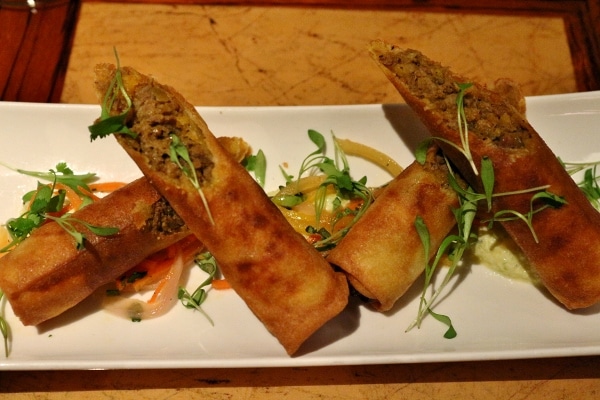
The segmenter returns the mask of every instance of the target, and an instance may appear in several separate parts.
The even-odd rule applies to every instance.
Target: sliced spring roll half
[[[370,48],[372,56],[408,104],[418,115],[434,136],[453,143],[462,148],[457,111],[457,98],[460,92],[464,93],[463,110],[468,129],[468,143],[474,166],[479,169],[484,158],[491,160],[495,174],[493,192],[497,194],[528,190],[548,185],[547,191],[563,198],[567,203],[559,207],[550,207],[533,215],[531,227],[518,218],[502,223],[505,229],[521,249],[544,285],[566,308],[573,309],[588,307],[600,301],[600,215],[593,207],[534,128],[527,121],[524,114],[500,93],[490,90],[468,78],[457,75],[448,68],[428,58],[416,50],[405,49],[380,41],[374,41]],[[492,214],[508,211],[527,215],[531,208],[532,192],[495,197],[492,203]],[[440,145],[470,184],[482,192],[482,180],[461,152],[439,140]],[[536,200],[534,209],[544,205]],[[464,90],[466,83],[473,84]]]
[[[81,226],[81,232],[85,232],[84,249],[77,250],[73,237],[55,222],[50,222],[37,229],[24,241],[0,259],[0,285],[16,314],[24,325],[37,325],[56,316],[73,307],[103,285],[111,282],[152,254],[173,244],[191,234],[183,222],[164,199],[145,178],[140,178],[74,213],[73,217],[95,226],[118,228],[118,233],[108,236],[98,236]]]
[[[117,140],[160,193],[166,198],[192,231],[217,260],[222,272],[233,288],[265,326],[279,341],[290,355],[315,331],[345,308],[348,300],[348,284],[343,274],[335,272],[323,258],[300,234],[296,233],[257,183],[220,145],[194,107],[172,88],[159,84],[153,79],[130,68],[117,69],[115,66],[104,64],[97,67],[97,90],[102,95],[115,96],[110,115],[127,115],[126,127],[134,135],[116,134]],[[188,164],[182,152],[187,152],[193,168]],[[116,77],[123,85],[113,85]]]
[[[414,282],[423,271],[427,263],[446,236],[457,223],[451,209],[458,207],[458,198],[455,192],[448,184],[448,170],[437,146],[433,145],[428,149],[425,163],[414,162],[389,183],[361,218],[335,248],[326,256],[329,262],[341,268],[347,275],[349,281],[356,290],[371,301],[374,308],[380,311],[388,311]],[[431,247],[427,255],[415,226],[416,217],[421,217],[429,230]]]

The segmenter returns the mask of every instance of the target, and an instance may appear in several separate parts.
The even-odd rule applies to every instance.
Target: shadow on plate
[[[413,154],[420,143],[432,135],[408,105],[404,104],[384,104],[382,107],[385,117],[407,147]]]
[[[85,299],[70,309],[52,319],[48,320],[37,326],[38,333],[41,334],[78,322],[88,316],[96,313],[102,311],[103,298],[106,296],[105,292],[105,288],[100,288]]]
[[[542,294],[542,295],[556,306],[569,313],[575,315],[584,316],[600,314],[600,303],[595,304],[589,307],[579,309],[569,310],[548,291],[541,283],[540,283],[533,286]]]
[[[340,340],[345,337],[349,336],[358,329],[360,323],[361,305],[364,304],[361,300],[354,296],[350,296],[348,305],[339,315],[335,317],[318,330],[305,342],[294,356],[297,357],[311,353],[328,346],[335,342]]]

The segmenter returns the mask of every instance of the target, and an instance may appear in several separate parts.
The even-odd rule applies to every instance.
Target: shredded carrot
[[[186,263],[190,262],[201,247],[200,243],[194,235],[189,236],[170,246],[151,255],[130,270],[115,282],[116,286],[119,291],[123,291],[132,290],[137,292],[158,283],[155,293],[159,292],[165,277],[169,271],[177,255],[181,252],[184,262]],[[141,272],[144,275],[128,283],[128,278]]]
[[[93,183],[88,186],[92,192],[100,192],[109,193],[117,190],[125,186],[127,184],[123,182],[99,182],[97,183]]]
[[[318,242],[323,239],[322,235],[318,234],[319,233],[315,233],[313,234],[309,234],[306,238],[306,239],[310,244],[314,244]]]
[[[66,197],[68,200],[71,209],[76,210],[77,210],[82,207],[81,206],[83,202],[81,198],[73,189],[66,185],[60,183],[56,183],[55,188],[59,190],[64,190],[66,193]]]
[[[212,287],[216,290],[222,290],[231,289],[231,286],[229,282],[225,279],[213,279],[213,281],[211,283]]]
[[[78,186],[79,191],[85,195],[86,196],[90,198],[94,201],[100,200],[99,199],[99,197],[95,195],[91,190],[92,189],[88,190],[80,186]]]
[[[152,296],[148,301],[149,305],[155,302],[163,289],[167,282],[167,275],[164,276],[166,277],[163,277],[154,291]],[[169,266],[171,266],[175,261],[174,259],[170,259],[169,262]]]

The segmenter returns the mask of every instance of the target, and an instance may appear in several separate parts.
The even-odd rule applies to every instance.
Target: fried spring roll
[[[566,172],[557,158],[521,112],[501,95],[474,82],[464,95],[464,108],[468,129],[469,146],[475,165],[479,167],[484,156],[492,161],[495,173],[494,193],[505,193],[549,185],[549,191],[564,198],[568,203],[558,208],[549,208],[533,215],[532,228],[537,236],[538,242],[529,227],[521,220],[502,222],[505,229],[522,250],[545,286],[566,308],[573,309],[591,306],[600,300],[600,216]],[[433,135],[460,145],[456,101],[460,84],[473,81],[458,75],[414,50],[406,50],[377,40],[371,46],[372,56],[405,100],[420,117]],[[511,210],[525,214],[529,212],[532,193],[502,196],[494,198],[492,212]],[[482,183],[462,154],[440,141],[440,145],[470,184],[481,190]]]
[[[312,333],[345,308],[348,297],[348,284],[343,274],[335,272],[323,258],[300,234],[296,233],[254,179],[224,151],[194,107],[173,89],[162,85],[130,68],[120,69],[124,88],[132,102],[127,125],[136,137],[117,133],[116,138],[150,181],[168,200],[190,229],[215,257],[222,272],[233,288],[266,327],[280,342],[289,354],[293,354]],[[100,95],[115,93],[119,96],[110,112],[114,115],[126,112],[127,105],[117,88],[111,86],[116,73],[115,66],[101,65],[97,67],[97,88]],[[180,141],[189,154],[200,188],[195,187],[182,168],[170,159],[174,145],[174,141]]]
[[[110,236],[98,236],[82,227],[80,231],[85,233],[84,249],[78,250],[72,236],[54,222],[50,222],[37,229],[24,241],[9,253],[0,259],[0,285],[13,309],[24,325],[37,325],[58,315],[80,302],[101,286],[114,280],[150,255],[178,241],[191,234],[183,222],[164,199],[145,178],[141,178],[74,213],[73,217],[97,226],[119,228],[118,233]]]
[[[380,311],[388,311],[406,291],[423,271],[427,263],[456,222],[451,209],[458,207],[458,197],[448,183],[447,177],[448,171],[444,161],[438,153],[438,147],[434,145],[428,151],[425,164],[414,162],[389,183],[376,200],[342,240],[328,255],[327,260],[333,264],[339,266],[347,275],[349,281],[356,290],[371,300],[374,308]],[[422,217],[430,233],[430,254],[426,254],[414,223],[418,216]]]

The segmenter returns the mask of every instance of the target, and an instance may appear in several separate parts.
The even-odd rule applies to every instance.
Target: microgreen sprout
[[[37,178],[49,182],[54,182],[62,184],[68,187],[81,197],[85,204],[89,204],[92,200],[88,194],[91,192],[88,185],[96,180],[98,176],[94,173],[75,174],[73,170],[64,162],[60,162],[56,164],[55,169],[51,169],[47,172],[31,171],[13,167],[4,163],[0,162],[1,165],[20,174]]]
[[[5,353],[5,357],[8,357],[10,352],[9,347],[10,327],[4,316],[4,293],[0,288],[0,334],[2,335],[3,339]]]
[[[75,184],[75,188],[81,188],[86,180],[92,178],[94,174],[79,175],[78,179],[65,164],[59,164],[56,169],[69,176],[63,181],[56,172],[51,169],[49,174],[20,170],[15,170],[28,175],[50,180],[54,177],[52,187],[38,182],[38,189],[23,196],[25,201],[32,201],[29,210],[17,218],[12,219],[7,222],[7,228],[12,240],[9,244],[0,250],[0,252],[7,252],[27,238],[33,230],[42,225],[46,220],[53,220],[75,239],[77,250],[81,249],[84,244],[85,236],[75,228],[74,223],[82,225],[97,235],[102,236],[112,235],[118,233],[118,228],[106,227],[98,227],[81,220],[72,217],[67,213],[59,217],[50,214],[60,212],[63,206],[65,195],[64,190],[58,190],[56,195],[54,188],[56,181],[61,180],[63,184],[70,186]],[[10,327],[4,316],[4,307],[0,305],[0,332],[3,338],[6,358],[9,354],[9,347]],[[0,288],[0,304],[4,301],[4,293]]]
[[[333,159],[326,156],[326,142],[324,136],[316,130],[310,129],[308,133],[309,139],[318,147],[303,160],[299,171],[297,183],[304,174],[309,173],[315,169],[320,170],[326,177],[318,187],[315,199],[315,210],[317,226],[307,228],[310,232],[321,233],[322,239],[313,244],[318,250],[327,250],[334,246],[362,216],[371,203],[373,198],[371,191],[366,185],[366,176],[357,181],[352,179],[347,158],[336,139],[334,134],[332,133],[335,154]],[[344,210],[337,214],[336,221],[352,213],[354,216],[351,222],[346,226],[333,234],[327,233],[318,225],[327,200],[327,188],[330,184],[336,190],[336,198],[333,203],[339,207],[343,199],[349,199],[358,198],[363,202],[361,207],[357,210]],[[285,207],[292,207],[302,202],[304,197],[299,192],[295,195],[287,195],[282,198],[272,199],[278,204]],[[294,184],[290,175],[284,174],[287,184]]]
[[[123,83],[119,57],[116,48],[114,51],[117,64],[115,74],[105,94],[102,105],[100,118],[92,125],[88,127],[91,141],[99,138],[103,138],[111,134],[125,134],[134,138],[138,135],[127,127],[127,120],[132,104],[131,99],[126,91]],[[115,115],[111,115],[114,104],[119,98],[121,95],[127,106],[121,114]]]
[[[58,163],[55,170],[51,169],[47,172],[38,172],[8,167],[17,172],[26,175],[49,181],[50,185],[39,183],[36,189],[25,194],[22,199],[24,204],[29,203],[28,209],[18,217],[9,219],[5,225],[12,241],[0,250],[0,252],[6,252],[13,248],[24,240],[37,228],[49,220],[54,221],[74,238],[77,250],[84,246],[85,235],[77,230],[75,225],[80,224],[95,234],[101,236],[109,236],[117,233],[119,228],[96,226],[72,217],[70,213],[62,213],[65,204],[66,194],[65,189],[57,189],[56,185],[59,183],[69,187],[82,199],[82,206],[89,204],[92,200],[88,195],[91,191],[88,186],[90,182],[96,179],[96,175],[92,173],[80,174],[74,174],[66,163]]]
[[[460,145],[457,144],[450,140],[440,137],[431,138],[429,141],[434,139],[447,145],[452,147],[462,154],[470,164],[471,168],[476,176],[480,174],[475,164],[470,148],[468,123],[466,117],[464,106],[464,99],[466,92],[473,84],[471,83],[458,83],[459,91],[456,98],[458,130],[459,131]],[[428,141],[420,144],[420,147],[424,148],[428,148]]]
[[[191,295],[185,288],[180,287],[178,291],[178,298],[186,308],[198,310],[207,318],[212,326],[213,322],[212,319],[207,315],[201,307],[207,297],[207,292],[204,288],[211,284],[218,270],[216,259],[208,252],[198,254],[194,260],[197,266],[203,271],[209,275],[197,288]]]
[[[428,313],[438,320],[449,327],[443,337],[450,339],[456,337],[457,333],[449,317],[433,311],[433,305],[450,281],[463,258],[464,253],[475,239],[476,235],[472,232],[473,224],[477,210],[477,203],[482,197],[473,196],[474,192],[470,190],[464,190],[459,195],[459,207],[453,210],[454,216],[457,222],[457,234],[448,235],[439,246],[431,263],[426,262],[424,287],[420,299],[417,317],[407,329],[407,331],[415,327],[420,327],[423,319]],[[451,263],[441,284],[433,292],[429,298],[425,297],[432,282],[434,274],[445,255],[449,256]],[[423,218],[417,215],[415,226],[423,245],[426,260],[430,253],[430,241],[429,232]],[[450,180],[453,186],[459,186],[454,176],[450,173]]]
[[[476,176],[478,173],[473,158],[470,151],[469,139],[468,124],[465,113],[464,106],[464,99],[466,92],[473,84],[471,83],[458,83],[459,91],[456,98],[457,112],[457,118],[460,137],[463,153],[469,162]]]
[[[279,167],[280,171],[284,177],[286,184],[289,184],[293,182],[294,180],[294,176],[287,173],[281,165]]]
[[[85,235],[79,231],[75,225],[81,225],[93,233],[98,236],[110,236],[118,233],[119,229],[115,227],[104,227],[96,226],[79,219],[72,217],[68,214],[62,217],[55,217],[51,215],[46,215],[46,218],[55,222],[75,239],[77,251],[83,249],[84,245]]]
[[[567,172],[572,176],[582,171],[584,172],[583,177],[580,181],[576,182],[578,186],[583,192],[592,205],[598,210],[600,211],[600,187],[598,181],[599,175],[598,177],[597,168],[600,163],[600,161],[596,162],[583,162],[579,163],[569,162],[564,162],[559,160]]]
[[[253,172],[256,180],[260,185],[262,187],[264,187],[266,178],[266,164],[267,164],[265,155],[263,151],[259,150],[256,155],[252,155],[243,160],[242,164],[248,172]]]
[[[539,212],[550,207],[557,208],[567,203],[565,199],[545,190],[535,193],[530,200],[530,207],[528,212],[524,214],[513,210],[504,210],[498,211],[489,221],[490,228],[494,221],[505,222],[520,219],[527,225],[536,243],[539,243],[537,235],[533,227],[533,216]],[[540,200],[544,203],[535,209],[535,207],[536,200]]]
[[[213,226],[215,223],[205,196],[199,183],[196,171],[186,146],[176,134],[172,133],[170,135],[171,141],[169,148],[171,161],[175,163],[189,180],[197,191],[202,201],[211,223]]]
[[[457,225],[457,233],[448,235],[439,246],[431,262],[426,261],[424,285],[420,299],[417,316],[407,329],[407,331],[415,327],[420,327],[424,317],[429,314],[437,320],[447,325],[448,329],[444,335],[445,338],[452,338],[458,335],[449,317],[433,311],[433,307],[437,299],[451,280],[462,260],[465,253],[475,241],[477,236],[473,229],[473,225],[477,212],[479,202],[485,201],[488,209],[491,209],[492,199],[496,197],[532,193],[528,213],[520,213],[514,210],[503,210],[496,212],[489,222],[490,226],[496,221],[501,222],[519,219],[526,223],[537,243],[537,236],[533,227],[533,215],[549,207],[557,208],[566,203],[565,199],[548,191],[548,186],[543,186],[517,191],[497,193],[493,192],[495,176],[492,161],[484,157],[481,163],[481,179],[484,193],[479,193],[470,187],[463,187],[458,181],[452,170],[450,163],[446,160],[449,171],[448,178],[449,185],[458,194],[459,206],[453,212]],[[440,285],[427,297],[428,288],[432,285],[434,273],[445,255],[450,259],[450,265]],[[430,238],[428,229],[422,217],[417,216],[415,220],[415,227],[420,238],[426,257],[430,254]],[[424,163],[426,146],[418,146],[416,158],[419,162]],[[536,207],[541,200],[542,204]]]

